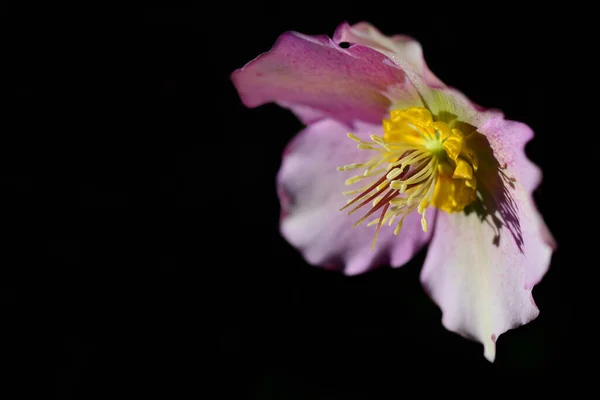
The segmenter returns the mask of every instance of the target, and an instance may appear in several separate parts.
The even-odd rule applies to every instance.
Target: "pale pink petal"
[[[337,29],[334,35],[333,40],[337,43],[345,42],[356,44],[365,45],[382,52],[394,60],[398,58],[404,60],[414,68],[424,79],[430,86],[435,87],[444,86],[441,80],[434,75],[428,67],[423,56],[423,49],[419,42],[410,36],[404,35],[385,36],[375,27],[367,22],[360,22],[351,26],[347,22],[343,22]]]
[[[392,86],[396,87],[405,83],[405,73],[385,55],[366,46],[356,45],[345,50],[325,36],[309,36],[294,32],[287,32],[280,36],[271,50],[262,54],[242,68],[233,72],[231,78],[244,104],[249,107],[255,107],[270,102],[275,102],[282,106],[292,109],[307,124],[325,117],[330,117],[349,124],[357,120],[374,123],[381,123],[387,112],[391,102],[385,94]]]
[[[542,180],[542,173],[538,166],[528,159],[524,150],[526,145],[534,136],[532,129],[524,123],[506,120],[502,116],[498,115],[489,119],[478,131],[485,135],[493,152],[494,156],[502,166],[506,166],[507,170],[503,173],[509,177],[513,177],[523,190],[529,195],[528,199],[531,204],[531,214],[543,242],[552,249],[556,249],[556,243],[550,231],[535,207],[531,193],[538,187]],[[527,268],[526,285],[531,288],[540,281],[547,270],[548,265],[543,263],[536,263]],[[511,227],[509,215],[510,210],[501,208],[499,212],[506,223],[514,232],[518,230],[518,226]],[[515,233],[512,237],[518,241]],[[494,195],[498,199],[498,194]]]
[[[531,293],[533,286],[539,282],[547,270],[555,244],[535,206],[531,193],[540,181],[540,170],[525,157],[524,145],[533,135],[531,129],[524,124],[504,120],[500,114],[490,118],[477,130],[484,135],[478,135],[480,145],[473,144],[481,158],[477,179],[484,199],[468,213],[447,214],[439,213],[434,234],[421,275],[421,280],[426,290],[440,307],[443,314],[442,322],[447,329],[483,343],[485,357],[492,362],[495,357],[495,342],[502,333],[527,323],[536,318],[539,313]]]
[[[372,152],[356,149],[356,143],[346,137],[349,128],[338,122],[328,119],[313,124],[297,135],[286,149],[277,180],[282,209],[281,232],[290,243],[301,251],[308,263],[334,269],[342,269],[348,275],[360,274],[375,266],[382,265],[402,266],[429,240],[429,235],[422,232],[419,214],[415,213],[406,218],[402,229],[398,236],[393,235],[393,227],[382,226],[374,251],[370,250],[376,226],[367,227],[363,224],[352,229],[352,225],[365,213],[358,212],[350,216],[339,210],[349,198],[341,193],[362,185],[346,186],[344,180],[358,173],[350,171],[338,172],[336,166],[364,162],[373,156]],[[381,134],[381,126],[358,123],[353,133],[367,141],[370,133]],[[426,215],[432,231],[435,211],[430,209]]]

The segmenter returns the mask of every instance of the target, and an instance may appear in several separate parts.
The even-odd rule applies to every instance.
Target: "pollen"
[[[383,136],[371,135],[370,141],[366,141],[349,132],[348,137],[357,143],[359,149],[375,153],[366,163],[353,163],[338,167],[339,171],[362,169],[363,172],[346,180],[346,185],[352,185],[369,180],[369,184],[357,189],[344,192],[344,195],[356,195],[339,211],[349,209],[348,214],[352,214],[360,209],[370,207],[353,226],[358,226],[376,213],[377,218],[367,223],[368,226],[377,225],[372,245],[373,249],[383,223],[394,227],[394,234],[398,234],[407,215],[415,211],[421,215],[421,225],[424,232],[428,231],[428,225],[425,217],[427,208],[432,206],[448,213],[459,212],[476,199],[477,182],[475,177],[478,166],[476,154],[466,144],[468,137],[461,131],[441,121],[436,121],[428,109],[420,107],[392,110],[388,119],[382,120]]]

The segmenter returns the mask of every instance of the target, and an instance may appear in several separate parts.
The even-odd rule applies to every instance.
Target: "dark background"
[[[52,10],[53,19],[47,19],[46,10],[28,10],[20,16],[12,35],[18,45],[16,91],[8,113],[18,121],[3,147],[1,178],[7,191],[4,201],[11,216],[5,224],[12,236],[4,245],[15,260],[4,274],[2,290],[6,305],[28,305],[29,341],[34,344],[35,362],[49,378],[48,389],[61,399],[138,398],[153,396],[277,399],[373,399],[397,397],[421,380],[432,390],[449,377],[460,385],[502,375],[555,377],[561,372],[563,316],[560,285],[559,166],[551,161],[557,146],[550,129],[552,96],[546,64],[553,39],[562,27],[513,12],[416,8],[412,10],[392,4],[369,5],[370,13],[341,6],[333,12],[313,5],[252,3],[241,6],[226,4],[203,7],[76,10]],[[428,65],[441,80],[461,90],[480,105],[503,109],[507,118],[527,122],[537,134],[526,150],[546,175],[535,198],[559,244],[549,272],[533,293],[542,314],[532,323],[500,336],[495,364],[484,360],[482,346],[443,329],[439,310],[423,291],[417,278],[427,249],[401,269],[384,268],[353,278],[309,266],[278,234],[279,207],[274,182],[284,145],[303,127],[290,112],[269,104],[250,111],[241,104],[228,74],[268,49],[285,30],[331,35],[344,19],[351,23],[367,20],[387,34],[406,33],[422,43]],[[32,239],[43,247],[34,251]],[[301,7],[315,12],[301,15]]]

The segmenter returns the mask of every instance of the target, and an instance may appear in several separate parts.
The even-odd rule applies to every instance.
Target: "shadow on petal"
[[[515,188],[515,178],[510,176],[505,172],[508,166],[499,164],[494,155],[487,138],[482,134],[476,131],[468,138],[467,145],[477,153],[480,161],[479,168],[476,174],[478,182],[478,199],[464,210],[467,215],[473,212],[483,221],[489,224],[496,232],[493,242],[494,246],[499,246],[501,228],[506,226],[519,250],[523,253],[523,235],[518,216],[519,214],[517,204],[510,190]]]
[[[456,116],[447,112],[441,112],[435,119],[448,123],[453,128],[459,129],[465,133],[467,139],[465,146],[473,150],[479,160],[479,167],[476,172],[478,197],[476,201],[465,208],[464,212],[468,215],[475,212],[481,221],[487,223],[495,232],[493,244],[499,246],[501,238],[502,227],[506,227],[520,252],[523,253],[523,235],[518,216],[518,206],[511,192],[515,187],[515,178],[506,174],[507,166],[500,164],[494,155],[488,139],[473,126],[457,120]]]

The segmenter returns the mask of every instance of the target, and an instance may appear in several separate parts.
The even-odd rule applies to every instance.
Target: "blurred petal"
[[[351,26],[347,22],[343,22],[337,29],[334,35],[333,40],[337,43],[345,42],[356,44],[365,45],[382,52],[393,59],[398,58],[404,60],[414,68],[424,79],[431,87],[445,86],[429,69],[424,59],[422,47],[419,42],[410,36],[404,35],[385,36],[376,28],[367,22],[360,22]]]
[[[255,107],[270,102],[275,102],[282,106],[290,108],[307,124],[329,116],[350,125],[356,120],[380,124],[390,105],[390,101],[385,94],[391,86],[398,87],[405,83],[405,73],[383,54],[366,46],[357,45],[347,49],[342,48],[325,36],[309,36],[294,32],[287,32],[280,36],[271,50],[262,54],[242,68],[234,71],[231,77],[243,103],[249,107]]]
[[[487,119],[469,141],[469,146],[477,151],[480,161],[477,179],[482,199],[466,212],[458,214],[439,213],[434,234],[421,275],[421,280],[425,288],[443,312],[442,322],[447,329],[483,343],[485,357],[492,362],[495,357],[495,343],[498,337],[507,330],[523,325],[536,318],[539,312],[532,297],[531,291],[547,271],[555,244],[535,206],[531,193],[540,181],[540,170],[527,159],[524,153],[524,146],[533,135],[531,129],[524,124],[504,120],[501,115],[496,114]]]
[[[339,211],[349,198],[341,193],[363,185],[346,186],[344,181],[354,174],[350,171],[338,172],[336,166],[367,161],[371,154],[367,151],[356,149],[356,143],[345,137],[348,130],[342,123],[327,119],[312,125],[300,133],[287,147],[278,176],[278,190],[282,209],[281,232],[290,243],[301,251],[308,263],[328,268],[341,269],[348,275],[360,274],[375,266],[383,265],[402,266],[429,240],[429,234],[424,233],[421,228],[420,215],[415,212],[406,217],[401,231],[397,236],[393,235],[393,227],[382,226],[375,250],[370,250],[376,226],[367,227],[364,223],[352,229],[353,224],[362,216]],[[381,134],[381,126],[358,123],[356,129],[351,132],[367,141],[370,133]],[[433,209],[427,215],[431,227],[436,214]]]

